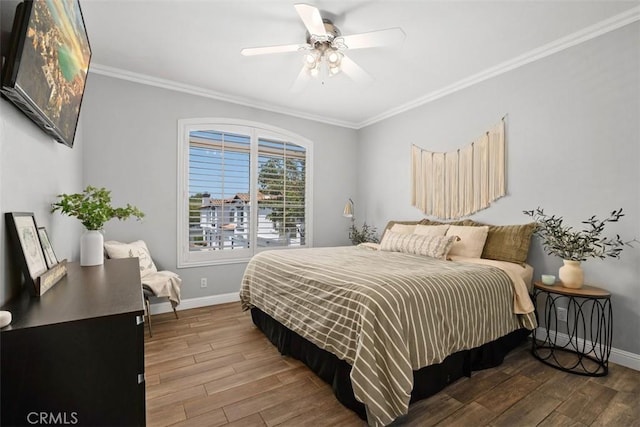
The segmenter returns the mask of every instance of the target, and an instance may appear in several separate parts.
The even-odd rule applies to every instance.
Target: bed
[[[407,412],[410,402],[431,395],[463,375],[470,375],[470,371],[500,364],[506,353],[520,342],[536,324],[527,287],[531,270],[521,264],[456,256],[440,259],[404,251],[393,251],[362,245],[351,247],[273,250],[260,253],[249,262],[243,278],[240,296],[243,309],[251,309],[253,321],[283,353],[300,359],[325,380],[332,384],[338,400],[367,420],[370,425],[386,425]]]

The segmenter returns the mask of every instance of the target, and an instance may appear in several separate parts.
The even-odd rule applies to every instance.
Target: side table
[[[611,352],[612,336],[612,308],[609,291],[592,286],[584,286],[579,289],[564,288],[559,282],[554,285],[546,285],[540,282],[534,282],[533,301],[537,303],[540,296],[543,300],[542,310],[535,310],[539,326],[534,332],[532,343],[532,355],[544,363],[563,371],[588,376],[606,376],[608,372],[608,360]],[[562,313],[561,309],[566,309],[566,322],[559,319],[558,313]]]

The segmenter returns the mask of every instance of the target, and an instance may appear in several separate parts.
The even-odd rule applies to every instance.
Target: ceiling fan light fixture
[[[330,50],[328,54],[326,56],[327,61],[330,67],[334,67],[339,66],[340,61],[342,57],[342,55],[339,51],[335,50]]]
[[[309,50],[304,54],[303,61],[311,76],[318,76],[322,67],[329,75],[337,75],[340,71],[340,65],[344,54],[335,48],[331,47],[328,43],[318,43],[315,47]]]
[[[350,50],[392,45],[401,42],[406,36],[403,30],[397,27],[344,36],[330,19],[323,18],[317,7],[308,4],[300,3],[294,6],[306,29],[306,43],[246,48],[241,50],[241,55],[248,56],[276,53],[301,52],[303,65],[298,75],[295,86],[299,86],[298,82],[305,81],[309,76],[323,79],[328,76],[332,76],[341,73],[354,80],[365,81],[369,82],[373,79],[344,52]]]
[[[306,65],[310,68],[314,68],[317,64],[317,54],[316,56],[313,52],[309,52],[305,54],[304,60]]]

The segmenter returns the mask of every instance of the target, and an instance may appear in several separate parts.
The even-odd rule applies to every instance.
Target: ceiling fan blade
[[[391,45],[399,43],[403,41],[406,35],[401,28],[396,27],[393,28],[357,34],[342,37],[342,40],[348,49],[357,49]]]
[[[306,45],[304,44],[291,44],[289,45],[280,45],[260,47],[247,48],[241,49],[241,54],[244,56],[250,56],[268,54],[281,53],[296,52]]]
[[[358,83],[363,84],[368,84],[374,81],[373,77],[369,74],[355,62],[345,55],[342,59],[340,63],[340,68],[342,72],[350,78]]]
[[[305,26],[310,35],[326,36],[326,32],[322,18],[322,17],[318,9],[314,6],[306,4],[295,4],[294,6]]]
[[[308,68],[304,64],[301,70],[298,75],[294,83],[292,84],[291,89],[292,92],[297,93],[301,91],[308,83],[311,78]]]

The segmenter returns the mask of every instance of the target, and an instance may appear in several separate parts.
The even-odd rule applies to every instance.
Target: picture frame
[[[8,232],[14,255],[20,265],[26,283],[30,288],[30,292],[35,295],[38,291],[38,277],[48,270],[38,232],[38,228],[33,213],[23,212],[6,212],[5,219],[7,224]]]
[[[52,268],[51,268],[41,275],[36,281],[36,288],[34,294],[36,296],[41,296],[49,290],[61,280],[67,273],[67,261],[68,260],[64,259],[59,262]]]
[[[40,241],[48,270],[58,264],[58,260],[56,256],[52,246],[45,227],[38,227],[38,233]]]

